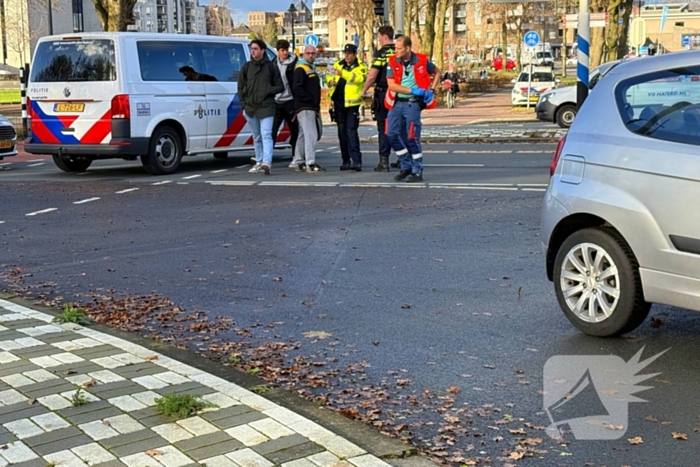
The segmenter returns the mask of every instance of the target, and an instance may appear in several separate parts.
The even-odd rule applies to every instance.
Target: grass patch
[[[252,387],[250,390],[255,393],[258,394],[263,394],[271,392],[271,388],[267,386],[263,385],[259,385],[259,386]]]
[[[81,325],[87,325],[91,323],[91,321],[88,317],[84,310],[72,307],[71,305],[65,304],[63,310],[63,312],[54,317],[53,322],[60,323],[73,323]]]
[[[238,365],[242,363],[243,361],[240,355],[233,354],[231,355],[230,355],[227,361],[228,364],[233,365]]]
[[[252,376],[254,376],[258,373],[260,372],[260,368],[256,368],[258,367],[254,368],[253,368],[246,370],[246,373]]]
[[[561,78],[560,86],[569,86],[576,85],[577,79],[576,77],[564,77],[566,78]]]
[[[160,398],[155,399],[156,406],[156,410],[163,415],[174,416],[181,419],[186,418],[195,413],[206,408],[215,407],[215,405],[205,401],[201,400],[202,395],[179,394],[169,393]]]
[[[16,104],[21,102],[21,97],[20,90],[8,89],[0,89],[0,104]]]
[[[82,388],[78,387],[76,391],[72,396],[70,400],[71,404],[75,407],[78,407],[90,403],[90,401],[84,396],[82,392]]]

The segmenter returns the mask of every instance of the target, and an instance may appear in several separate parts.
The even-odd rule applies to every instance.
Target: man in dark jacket
[[[270,174],[274,144],[272,136],[272,130],[276,106],[275,95],[285,90],[278,68],[267,58],[265,41],[257,40],[251,41],[250,47],[252,59],[244,64],[239,74],[238,87],[238,95],[240,103],[253,135],[255,152],[256,164],[249,172]]]
[[[285,90],[275,96],[276,104],[276,110],[273,127],[273,136],[275,141],[277,141],[278,133],[283,122],[287,123],[290,133],[290,143],[292,147],[292,161],[289,166],[291,168],[296,168],[303,159],[297,159],[295,152],[295,147],[298,136],[298,123],[294,116],[294,103],[292,91],[294,69],[298,61],[297,56],[289,52],[290,44],[287,40],[282,39],[277,41],[276,48],[278,55],[277,66],[284,84]]]
[[[297,141],[296,156],[305,162],[300,163],[297,170],[312,173],[324,172],[326,170],[315,163],[316,145],[319,135],[317,125],[317,116],[320,111],[321,90],[319,78],[314,64],[316,51],[314,46],[306,46],[303,56],[299,61],[294,71],[293,84],[294,105],[297,119],[299,123],[299,135]]]

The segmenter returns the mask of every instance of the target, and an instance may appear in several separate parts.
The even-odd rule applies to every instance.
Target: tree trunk
[[[428,56],[428,58],[432,58],[433,54],[435,35],[435,23],[438,0],[428,0],[427,5],[424,43],[421,48],[424,54]]]
[[[435,42],[435,46],[434,48],[437,54],[434,61],[438,68],[443,69],[444,63],[444,48],[445,28],[444,26],[449,0],[439,0],[438,6],[437,23],[437,29]]]
[[[501,13],[502,22],[501,23],[501,47],[503,52],[502,57],[503,55],[503,70],[506,71],[507,69],[507,55],[508,33],[508,26],[507,7],[505,4]],[[518,60],[518,67],[520,67],[519,58]],[[491,58],[496,58],[495,56]]]
[[[420,26],[420,8],[417,6],[414,19],[415,19],[416,36],[418,41],[417,47],[418,45],[419,49],[422,45],[423,41],[423,35]]]
[[[128,25],[134,23],[133,16],[133,8],[136,2],[135,0],[93,0],[97,16],[104,31],[126,31]]]
[[[406,0],[405,3],[404,19],[405,31],[406,36],[410,38],[412,34],[413,21],[415,8],[414,4],[414,0]],[[392,24],[394,23],[393,19],[389,22]]]

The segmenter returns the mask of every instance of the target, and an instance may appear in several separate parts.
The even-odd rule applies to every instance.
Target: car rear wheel
[[[557,300],[564,313],[571,323],[581,331],[589,335],[602,337],[613,336],[634,330],[646,319],[651,305],[644,301],[639,267],[633,253],[622,237],[613,229],[602,227],[584,229],[574,233],[564,241],[557,253],[554,268],[554,283]]]
[[[53,160],[57,167],[66,172],[83,172],[88,169],[92,162],[92,159],[88,158],[77,158],[66,156],[53,155]]]
[[[152,136],[148,155],[142,157],[142,163],[145,169],[152,175],[161,175],[172,174],[178,170],[183,154],[183,147],[181,139],[177,131],[171,127],[166,125],[156,129]]]
[[[556,123],[562,128],[569,128],[573,122],[575,117],[577,113],[575,106],[567,104],[563,106],[557,111],[556,118]]]

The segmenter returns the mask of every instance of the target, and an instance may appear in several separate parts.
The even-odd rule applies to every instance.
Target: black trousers
[[[343,164],[349,164],[351,160],[357,168],[362,166],[362,155],[360,151],[360,143],[358,130],[360,121],[359,112],[359,106],[349,107],[350,108],[339,107],[335,107],[335,116],[338,129],[338,135]]]
[[[391,152],[391,147],[386,132],[388,112],[384,104],[384,102],[386,95],[386,91],[375,92],[375,98],[378,101],[375,105],[375,114],[378,132],[379,154],[380,157],[389,157]]]
[[[296,143],[298,138],[299,130],[298,122],[295,117],[294,106],[294,100],[276,104],[276,109],[274,118],[272,131],[273,139],[276,142],[279,130],[283,121],[286,121],[289,127],[291,135],[290,142],[292,149],[292,157],[294,161]]]

